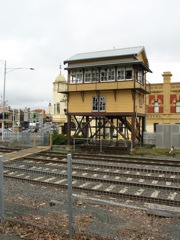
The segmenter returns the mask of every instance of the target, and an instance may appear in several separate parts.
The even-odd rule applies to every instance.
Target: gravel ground
[[[68,216],[67,193],[65,190],[55,189],[48,187],[33,185],[29,183],[17,182],[11,180],[5,179],[4,185],[5,213],[4,221],[0,225],[0,240],[17,240],[21,239],[34,240],[54,240],[69,239],[68,234]],[[107,205],[108,198],[104,198],[100,200],[107,200],[106,202],[94,201],[83,198],[78,198],[77,195],[73,197],[73,228],[74,230],[73,239],[84,240],[100,240],[104,239],[125,240],[180,240],[180,218],[173,219],[169,218],[161,218],[147,215],[146,211],[141,210],[137,208],[136,209],[116,206],[108,203]],[[100,196],[90,196],[94,199],[100,198]]]

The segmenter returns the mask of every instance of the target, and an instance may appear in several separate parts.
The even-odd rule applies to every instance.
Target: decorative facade
[[[150,89],[150,94],[147,96],[146,104],[147,103],[146,127],[146,131],[149,132],[155,132],[157,124],[180,124],[180,82],[171,82],[171,78],[172,76],[171,72],[165,72],[162,74],[163,78],[163,83],[157,83],[151,84]]]

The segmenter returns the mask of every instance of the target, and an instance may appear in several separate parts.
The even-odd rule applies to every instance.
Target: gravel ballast
[[[25,239],[32,240],[54,240],[69,239],[68,232],[68,211],[67,192],[66,190],[56,189],[46,186],[31,185],[32,184],[19,181],[15,181],[8,179],[4,179],[4,203],[5,215],[4,220],[0,225],[0,239],[11,240]],[[77,195],[73,198],[73,227],[74,231],[73,235],[73,239],[84,240],[98,240],[103,239],[126,240],[147,240],[153,239],[158,240],[180,240],[180,220],[178,217],[174,218],[162,218],[155,216],[148,215],[145,210],[138,208],[129,208],[124,206],[124,201],[122,205],[113,205],[111,200],[111,204],[108,204],[108,196],[105,201],[95,201],[95,199],[104,200],[104,197],[98,196],[91,196],[91,201],[86,198],[78,198]],[[79,193],[78,194],[83,196],[83,194]]]

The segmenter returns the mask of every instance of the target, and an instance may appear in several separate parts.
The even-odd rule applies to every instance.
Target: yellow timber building
[[[66,83],[59,85],[58,93],[60,92],[67,95],[67,107],[66,111],[67,119],[67,127],[68,143],[70,146],[72,138],[80,135],[87,138],[104,139],[113,139],[114,135],[118,139],[131,140],[135,147],[136,142],[143,142],[143,133],[146,128],[145,124],[146,110],[146,94],[150,93],[150,85],[146,79],[146,73],[150,71],[147,56],[145,50],[145,48],[140,46],[131,48],[119,49],[78,54],[73,56],[65,61],[64,64],[67,64],[65,68],[68,72],[68,79]],[[72,136],[71,125],[72,120],[76,123],[76,128]]]

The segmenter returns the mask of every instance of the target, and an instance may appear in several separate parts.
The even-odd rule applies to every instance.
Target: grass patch
[[[133,152],[133,155],[150,155],[154,156],[158,155],[171,156],[180,156],[180,149],[174,149],[173,153],[171,154],[169,154],[170,149],[168,148],[157,148],[153,146],[154,147],[145,146],[141,146],[143,147],[136,147]]]

